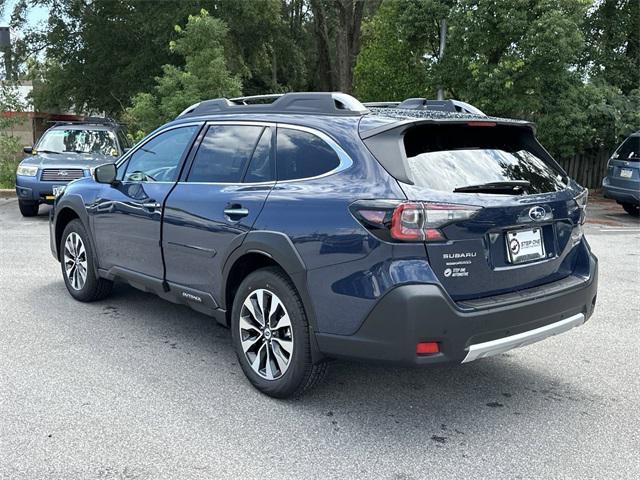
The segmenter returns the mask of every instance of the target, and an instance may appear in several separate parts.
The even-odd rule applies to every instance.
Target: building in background
[[[20,111],[6,111],[0,112],[0,115],[7,116],[20,117],[21,121],[12,122],[11,126],[7,128],[8,131],[4,132],[18,138],[24,146],[29,146],[34,145],[44,132],[54,123],[60,121],[80,121],[84,120],[84,116],[68,112],[61,113],[49,112],[39,112],[34,111],[30,97],[33,90],[33,86],[31,81],[22,81],[17,83],[15,87],[19,98],[19,104],[26,106]]]

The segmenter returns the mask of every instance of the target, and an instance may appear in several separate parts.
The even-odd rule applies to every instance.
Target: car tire
[[[634,217],[636,217],[640,216],[640,205],[629,203],[622,203],[622,206],[626,212],[630,215]]]
[[[81,221],[76,219],[71,221],[64,229],[59,247],[61,269],[66,288],[74,299],[84,302],[93,302],[104,298],[110,294],[114,282],[101,278],[96,275],[97,267],[93,250],[89,237]]]
[[[233,344],[240,364],[246,376],[253,386],[266,395],[277,398],[296,397],[316,385],[324,376],[327,370],[327,362],[313,364],[311,356],[310,333],[308,320],[300,297],[293,283],[281,269],[274,267],[268,267],[253,272],[246,277],[240,285],[234,298],[231,323]],[[268,311],[268,322],[262,320],[262,308]]]
[[[33,217],[38,215],[39,207],[39,202],[24,201],[20,200],[18,201],[20,213],[24,217]]]

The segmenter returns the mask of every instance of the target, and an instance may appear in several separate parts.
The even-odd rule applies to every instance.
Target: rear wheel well
[[[69,222],[75,219],[79,219],[79,217],[75,211],[70,208],[63,208],[57,215],[55,230],[56,247],[59,248],[62,238],[62,234]],[[62,252],[58,251],[58,258],[59,260]]]
[[[277,262],[264,253],[252,252],[244,255],[237,259],[231,268],[227,277],[225,293],[226,319],[227,325],[230,325],[232,309],[234,298],[238,288],[244,279],[251,273],[259,269],[267,267],[274,266],[284,270]]]

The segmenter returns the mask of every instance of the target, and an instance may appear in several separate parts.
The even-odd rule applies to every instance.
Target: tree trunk
[[[351,94],[353,87],[353,71],[359,51],[361,42],[361,27],[365,4],[365,0],[335,0],[328,2],[321,0],[310,0],[316,28],[318,45],[318,65],[319,85],[323,89],[327,86],[326,90],[337,90]],[[335,19],[334,43],[333,54],[329,40],[328,15]]]
[[[333,90],[333,73],[329,44],[329,40],[326,11],[322,0],[311,0],[311,8],[313,12],[318,54],[317,65],[317,85],[320,90],[327,91]]]

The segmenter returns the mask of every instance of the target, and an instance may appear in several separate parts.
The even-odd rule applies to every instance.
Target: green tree
[[[625,95],[640,87],[640,2],[636,0],[601,0],[589,12],[585,23],[586,51],[583,59],[584,69],[590,78],[602,81],[619,89]]]
[[[29,72],[37,87],[34,91],[34,102],[37,109],[48,111],[74,108],[79,111],[105,112],[110,115],[120,115],[136,93],[150,89],[154,82],[154,77],[160,74],[162,64],[177,63],[181,60],[166,47],[175,36],[173,25],[184,22],[188,15],[190,3],[178,0],[165,0],[161,2],[138,2],[122,0],[96,0],[89,2],[77,0],[22,0],[17,3],[12,15],[12,27],[23,29],[24,35],[14,44],[16,62],[31,59]],[[49,10],[49,17],[45,26],[30,26],[25,22],[31,5],[47,6]]]
[[[21,145],[19,139],[13,135],[13,128],[25,119],[19,114],[27,109],[20,97],[17,90],[16,85],[10,82],[0,82],[0,188],[13,188],[15,184],[16,169],[20,159]]]
[[[369,18],[363,26],[363,45],[354,69],[354,92],[364,101],[402,100],[410,97],[431,96],[435,94],[435,86],[429,78],[430,66],[437,56],[439,36],[439,21],[446,6],[439,2],[418,0],[384,1],[377,13]]]
[[[206,99],[220,97],[232,97],[240,94],[242,85],[239,76],[230,73],[226,63],[224,47],[227,39],[228,30],[224,22],[219,19],[211,17],[206,10],[202,10],[199,15],[189,16],[185,28],[175,27],[179,37],[170,44],[170,50],[183,59],[185,66],[163,65],[162,75],[156,78],[156,84],[150,92],[137,94],[133,99],[133,106],[127,110],[127,117],[134,131],[146,133],[176,116],[188,106]]]

